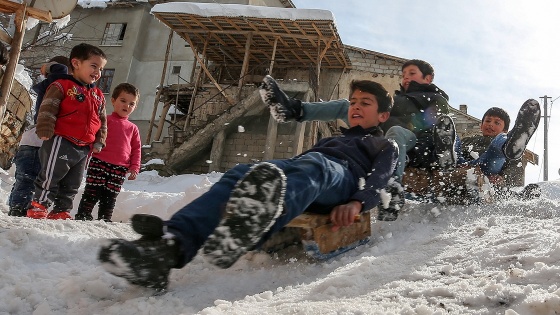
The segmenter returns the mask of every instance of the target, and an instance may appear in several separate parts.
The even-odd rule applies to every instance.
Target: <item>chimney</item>
[[[468,106],[466,104],[462,104],[459,106],[459,110],[464,113],[467,114],[467,110]]]

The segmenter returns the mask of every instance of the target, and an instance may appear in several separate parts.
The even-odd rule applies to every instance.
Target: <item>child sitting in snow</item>
[[[171,268],[181,268],[192,260],[201,247],[211,263],[223,268],[228,268],[247,252],[257,247],[292,220],[309,208],[330,211],[330,218],[335,227],[352,225],[356,214],[376,207],[380,201],[379,190],[385,187],[394,169],[398,149],[395,144],[384,138],[378,125],[388,119],[392,104],[392,98],[380,84],[372,81],[354,81],[351,85],[350,106],[348,112],[349,129],[342,129],[343,136],[322,139],[311,149],[291,159],[273,160],[252,165],[240,164],[225,172],[219,181],[212,186],[210,190],[175,213],[170,220],[164,222],[157,217],[148,215],[135,215],[132,219],[133,228],[143,236],[137,240],[112,239],[102,246],[98,257],[108,272],[126,279],[133,284],[163,290],[168,285],[168,276]],[[263,84],[269,82],[266,77]]]
[[[141,141],[138,127],[128,120],[129,115],[134,111],[138,103],[140,93],[136,87],[128,83],[121,83],[113,90],[111,101],[114,108],[113,113],[107,117],[107,125],[108,131],[105,148],[100,153],[93,153],[88,165],[85,186],[75,219],[80,220],[93,220],[92,212],[95,205],[99,201],[98,214],[98,220],[111,221],[117,197],[125,180],[126,174],[130,173],[128,180],[135,180],[140,169],[141,151]]]

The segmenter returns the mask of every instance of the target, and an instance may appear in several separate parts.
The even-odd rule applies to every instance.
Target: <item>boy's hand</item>
[[[98,148],[94,146],[92,150],[94,153],[98,153],[101,152],[101,149]]]
[[[131,170],[129,173],[130,173],[129,178],[128,176],[128,180],[135,180],[137,178],[138,172],[136,171]]]
[[[46,141],[50,139],[49,137],[40,137],[41,140]]]
[[[355,218],[360,212],[362,208],[361,202],[353,200],[345,204],[339,205],[333,208],[330,214],[330,219],[333,224],[332,231],[337,231],[340,227],[344,226],[348,226],[354,223]]]

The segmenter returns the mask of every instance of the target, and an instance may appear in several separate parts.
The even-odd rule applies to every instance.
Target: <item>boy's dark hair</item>
[[[375,96],[378,104],[378,113],[386,112],[390,112],[392,108],[393,104],[393,98],[383,86],[379,83],[373,81],[367,80],[352,80],[350,87],[350,98],[354,92],[354,91],[359,90],[369,93]]]
[[[435,75],[434,69],[428,62],[421,60],[417,59],[413,59],[407,61],[402,65],[401,70],[411,65],[413,65],[417,66],[422,73],[424,78],[428,75],[432,75],[433,78]]]
[[[501,108],[495,107],[491,107],[491,108],[487,110],[483,116],[482,121],[484,121],[487,116],[491,116],[501,118],[504,122],[504,131],[508,131],[510,122],[510,118],[507,112]]]
[[[55,62],[64,65],[68,67],[70,67],[70,65],[69,58],[64,56],[56,56],[49,59],[48,62]]]
[[[0,65],[4,65],[8,63],[9,59],[9,53],[6,47],[3,43],[0,42]]]
[[[114,99],[117,99],[122,92],[123,92],[139,97],[140,93],[138,88],[137,88],[133,85],[129,83],[122,83],[118,85],[113,89],[112,96],[110,96]]]
[[[70,61],[70,65],[73,70],[73,67],[71,63],[71,60],[75,58],[82,61],[88,59],[92,56],[99,56],[104,59],[108,59],[107,58],[104,52],[99,48],[90,44],[82,43],[73,47],[71,51],[69,59]]]

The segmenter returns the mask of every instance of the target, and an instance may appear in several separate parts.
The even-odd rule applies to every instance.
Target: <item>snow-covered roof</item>
[[[334,21],[334,16],[331,11],[318,9],[305,9],[285,8],[258,6],[235,4],[201,3],[176,2],[170,3],[156,4],[151,11],[153,13],[157,12],[162,13],[183,13],[192,14],[204,17],[249,17],[269,19],[300,20],[321,20]]]
[[[150,12],[200,52],[204,50],[210,61],[243,64],[247,41],[250,37],[249,63],[262,65],[270,63],[275,50],[275,66],[306,67],[316,63],[321,55],[321,68],[350,68],[350,62],[338,33],[332,12],[325,10],[269,7],[233,4],[171,2],[155,5]]]

